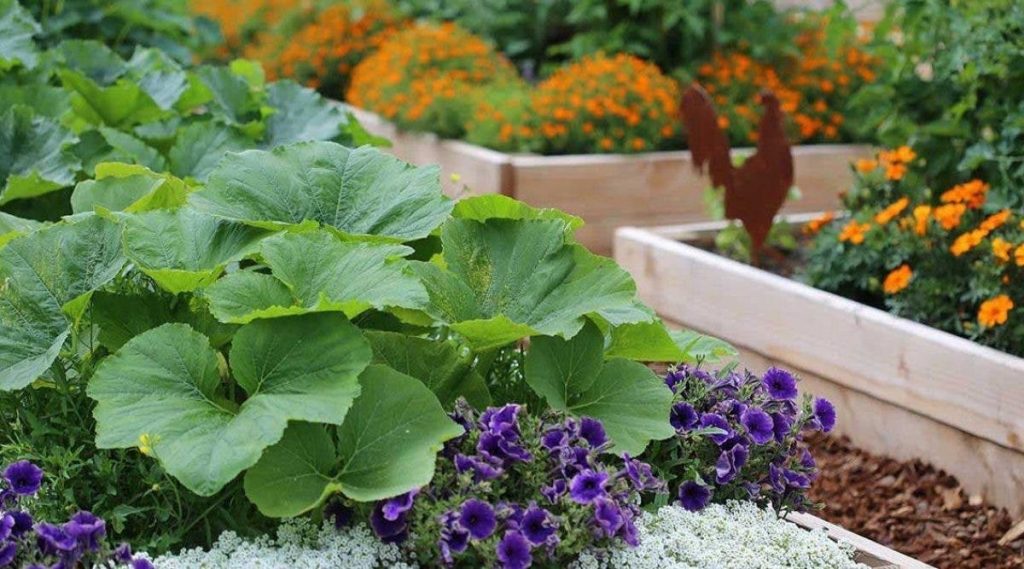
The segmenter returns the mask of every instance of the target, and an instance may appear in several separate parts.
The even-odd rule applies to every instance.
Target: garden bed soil
[[[615,230],[622,226],[641,226],[702,221],[709,219],[702,196],[710,181],[695,171],[689,151],[650,152],[629,155],[615,154],[547,156],[529,154],[509,154],[454,140],[443,140],[432,134],[404,132],[374,113],[359,109],[351,110],[369,132],[392,140],[391,153],[413,164],[440,164],[445,193],[453,197],[498,193],[523,201],[534,207],[557,208],[583,218],[586,223],[575,235],[579,242],[598,254],[610,254]],[[793,146],[796,177],[795,185],[801,189],[802,198],[788,203],[782,211],[791,213],[827,210],[840,207],[839,193],[847,189],[853,180],[850,164],[857,159],[872,157],[870,146],[850,143]],[[736,154],[750,153],[751,149],[737,149]]]
[[[816,435],[809,441],[821,472],[810,491],[811,498],[825,507],[814,515],[940,569],[1007,569],[1024,567],[1024,536],[1008,534],[1014,527],[1014,521],[1005,510],[986,503],[978,496],[969,496],[954,477],[919,460],[899,461],[872,454],[852,446],[847,438]]]
[[[647,229],[621,228],[616,235],[615,258],[636,280],[640,297],[670,323],[718,337],[738,347],[742,365],[759,372],[775,364],[800,374],[806,391],[832,399],[840,414],[839,428],[860,448],[902,460],[921,459],[958,477],[968,495],[979,495],[1019,518],[1024,514],[1024,360],[966,340],[691,246],[688,241],[706,239],[722,228],[722,222]]]

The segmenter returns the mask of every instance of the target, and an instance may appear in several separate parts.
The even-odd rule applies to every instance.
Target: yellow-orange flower
[[[918,235],[924,235],[927,231],[927,224],[932,211],[931,207],[927,205],[921,205],[914,208],[913,215],[916,222],[915,227],[915,233]]]
[[[993,256],[1002,263],[1009,262],[1011,250],[1013,249],[1013,245],[1009,242],[1001,238],[994,238],[991,244]]]
[[[891,204],[877,214],[874,219],[880,225],[884,225],[893,219],[906,209],[909,204],[909,199],[904,197]]]
[[[871,159],[858,159],[855,163],[855,167],[857,171],[864,173],[870,172],[876,169],[878,165],[877,160]]]
[[[979,227],[982,231],[990,232],[1004,225],[1009,218],[1011,214],[1010,210],[1004,209],[997,213],[990,216],[984,220],[982,222]]]
[[[1001,294],[991,299],[984,301],[981,305],[978,312],[978,320],[981,325],[985,327],[993,327],[1007,323],[1009,312],[1015,307],[1013,302],[1006,294]]]
[[[883,285],[883,289],[886,294],[895,294],[903,290],[908,286],[913,275],[913,271],[906,263],[889,273],[885,279]]]
[[[886,164],[885,173],[886,178],[891,181],[899,181],[904,177],[907,171],[906,165],[901,163],[889,163],[891,164]]]
[[[855,245],[858,245],[864,242],[866,233],[871,227],[871,223],[859,223],[854,220],[852,220],[844,226],[840,233],[839,238],[841,242],[849,242]]]
[[[979,229],[967,232],[959,236],[950,247],[950,250],[953,255],[958,257],[969,251],[978,245],[986,237],[988,233]]]
[[[956,228],[959,224],[962,216],[968,207],[964,204],[956,203],[936,207],[934,211],[934,216],[944,230],[950,230]]]
[[[816,234],[826,225],[832,222],[836,216],[834,212],[825,212],[816,218],[806,223],[802,229],[802,232],[806,235],[812,235]]]
[[[989,185],[976,178],[962,184],[959,184],[941,194],[940,199],[943,203],[961,203],[973,209],[979,208],[985,201]]]
[[[1017,266],[1024,267],[1024,244],[1022,244],[1017,246],[1014,252],[1015,263]]]

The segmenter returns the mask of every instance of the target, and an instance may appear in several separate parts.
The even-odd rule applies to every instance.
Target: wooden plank
[[[935,569],[934,567],[914,559],[817,517],[807,513],[792,512],[786,515],[786,519],[802,527],[813,530],[822,529],[834,540],[848,543],[854,546],[860,555],[858,561],[876,569]]]
[[[640,296],[665,318],[747,348],[766,359],[821,379],[818,387],[832,385],[863,394],[903,411],[876,417],[877,404],[854,414],[858,429],[877,440],[880,451],[892,455],[901,448],[958,476],[970,492],[980,494],[1018,515],[1024,513],[1024,464],[1020,434],[1024,431],[1024,360],[767,273],[711,254],[643,229],[625,228],[616,234],[616,260],[634,275]]]

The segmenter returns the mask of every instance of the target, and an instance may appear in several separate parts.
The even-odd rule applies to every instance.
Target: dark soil
[[[1018,536],[1001,545],[999,541],[1020,520],[1012,520],[1006,511],[985,503],[978,497],[968,497],[953,477],[918,460],[903,462],[870,454],[852,446],[847,438],[818,436],[809,441],[821,473],[811,490],[811,498],[825,507],[815,515],[940,569],[997,569],[1024,568],[1024,536]]]

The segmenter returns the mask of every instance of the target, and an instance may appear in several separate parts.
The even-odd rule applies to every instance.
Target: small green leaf
[[[496,218],[501,219],[557,220],[565,223],[565,233],[569,236],[584,224],[583,219],[552,208],[539,209],[531,207],[524,203],[509,197],[498,194],[485,195],[468,197],[457,202],[452,213],[454,217],[479,221]]]
[[[694,363],[699,362],[707,363],[736,357],[738,353],[735,347],[720,339],[705,335],[689,330],[670,331],[672,337],[680,348],[684,355],[677,361]]]
[[[96,166],[96,179],[79,182],[71,196],[72,212],[77,213],[94,210],[101,208],[109,211],[140,212],[158,209],[172,209],[184,204],[188,191],[183,181],[167,174],[157,174],[141,166],[115,163],[102,163]]]
[[[31,69],[35,67],[38,61],[38,50],[32,37],[42,31],[39,24],[33,19],[32,15],[15,0],[0,0],[0,71],[5,71],[19,64],[26,68]]]
[[[69,148],[77,140],[74,135],[49,118],[37,115],[28,107],[14,106],[0,114],[0,180],[5,186],[0,197],[0,205],[15,199],[38,196],[69,185],[73,182],[80,163]]]

